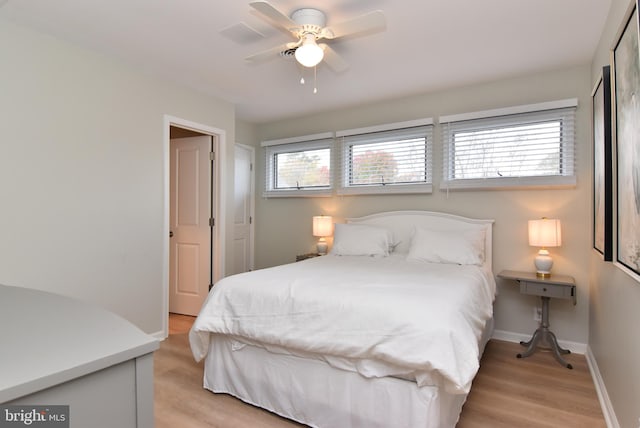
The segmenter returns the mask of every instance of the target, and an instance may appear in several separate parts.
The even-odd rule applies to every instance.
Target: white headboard
[[[395,242],[399,244],[394,252],[403,253],[408,252],[414,226],[428,229],[442,231],[461,231],[481,229],[485,230],[485,267],[492,270],[492,227],[495,220],[489,219],[473,219],[446,213],[425,211],[389,211],[356,218],[346,218],[347,223],[373,225],[387,228],[393,232]]]

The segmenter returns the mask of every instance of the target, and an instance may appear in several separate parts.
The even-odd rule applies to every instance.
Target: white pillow
[[[423,261],[437,263],[446,263],[466,265],[482,265],[484,261],[484,252],[485,230],[481,229],[462,231],[437,231],[415,227],[407,259],[408,260]]]
[[[349,224],[335,224],[334,235],[334,240],[331,254],[345,256],[388,256],[390,247],[392,243],[391,231],[385,228],[367,225]]]

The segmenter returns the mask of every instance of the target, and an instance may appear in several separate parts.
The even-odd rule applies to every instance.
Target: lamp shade
[[[307,34],[301,46],[296,49],[294,54],[297,61],[302,65],[306,67],[313,67],[322,61],[324,54],[324,50],[319,46],[317,44],[314,36],[310,34]]]
[[[333,232],[333,224],[331,216],[313,216],[313,236],[320,237],[324,237],[331,236]]]
[[[529,220],[528,225],[529,245],[539,247],[556,247],[561,246],[562,242],[561,237],[561,224],[560,220],[543,218],[538,220]]]

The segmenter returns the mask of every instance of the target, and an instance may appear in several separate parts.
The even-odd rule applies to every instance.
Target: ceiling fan
[[[279,55],[287,57],[293,55],[300,64],[306,67],[314,67],[324,60],[327,65],[336,72],[342,72],[348,68],[348,64],[326,43],[318,43],[319,39],[332,40],[346,36],[383,30],[386,26],[384,14],[379,10],[370,12],[326,28],[326,16],[322,11],[312,8],[304,8],[296,10],[289,17],[278,10],[266,1],[255,1],[248,4],[278,26],[290,32],[296,40],[247,57],[246,61],[255,62]]]

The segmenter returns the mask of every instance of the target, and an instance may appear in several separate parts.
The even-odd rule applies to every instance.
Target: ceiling
[[[334,40],[330,44],[349,64],[348,70],[337,74],[321,63],[317,68],[317,94],[313,93],[313,69],[304,69],[292,59],[274,56],[273,60],[252,64],[243,59],[247,56],[293,40],[287,32],[276,28],[265,18],[248,5],[247,0],[0,0],[0,17],[119,59],[135,66],[233,103],[236,107],[236,117],[249,122],[261,123],[413,94],[591,63],[612,0],[269,0],[273,6],[287,15],[301,7],[313,7],[326,12],[328,26],[374,10],[383,10],[387,28],[381,32]],[[300,76],[305,76],[306,84],[300,85]]]

